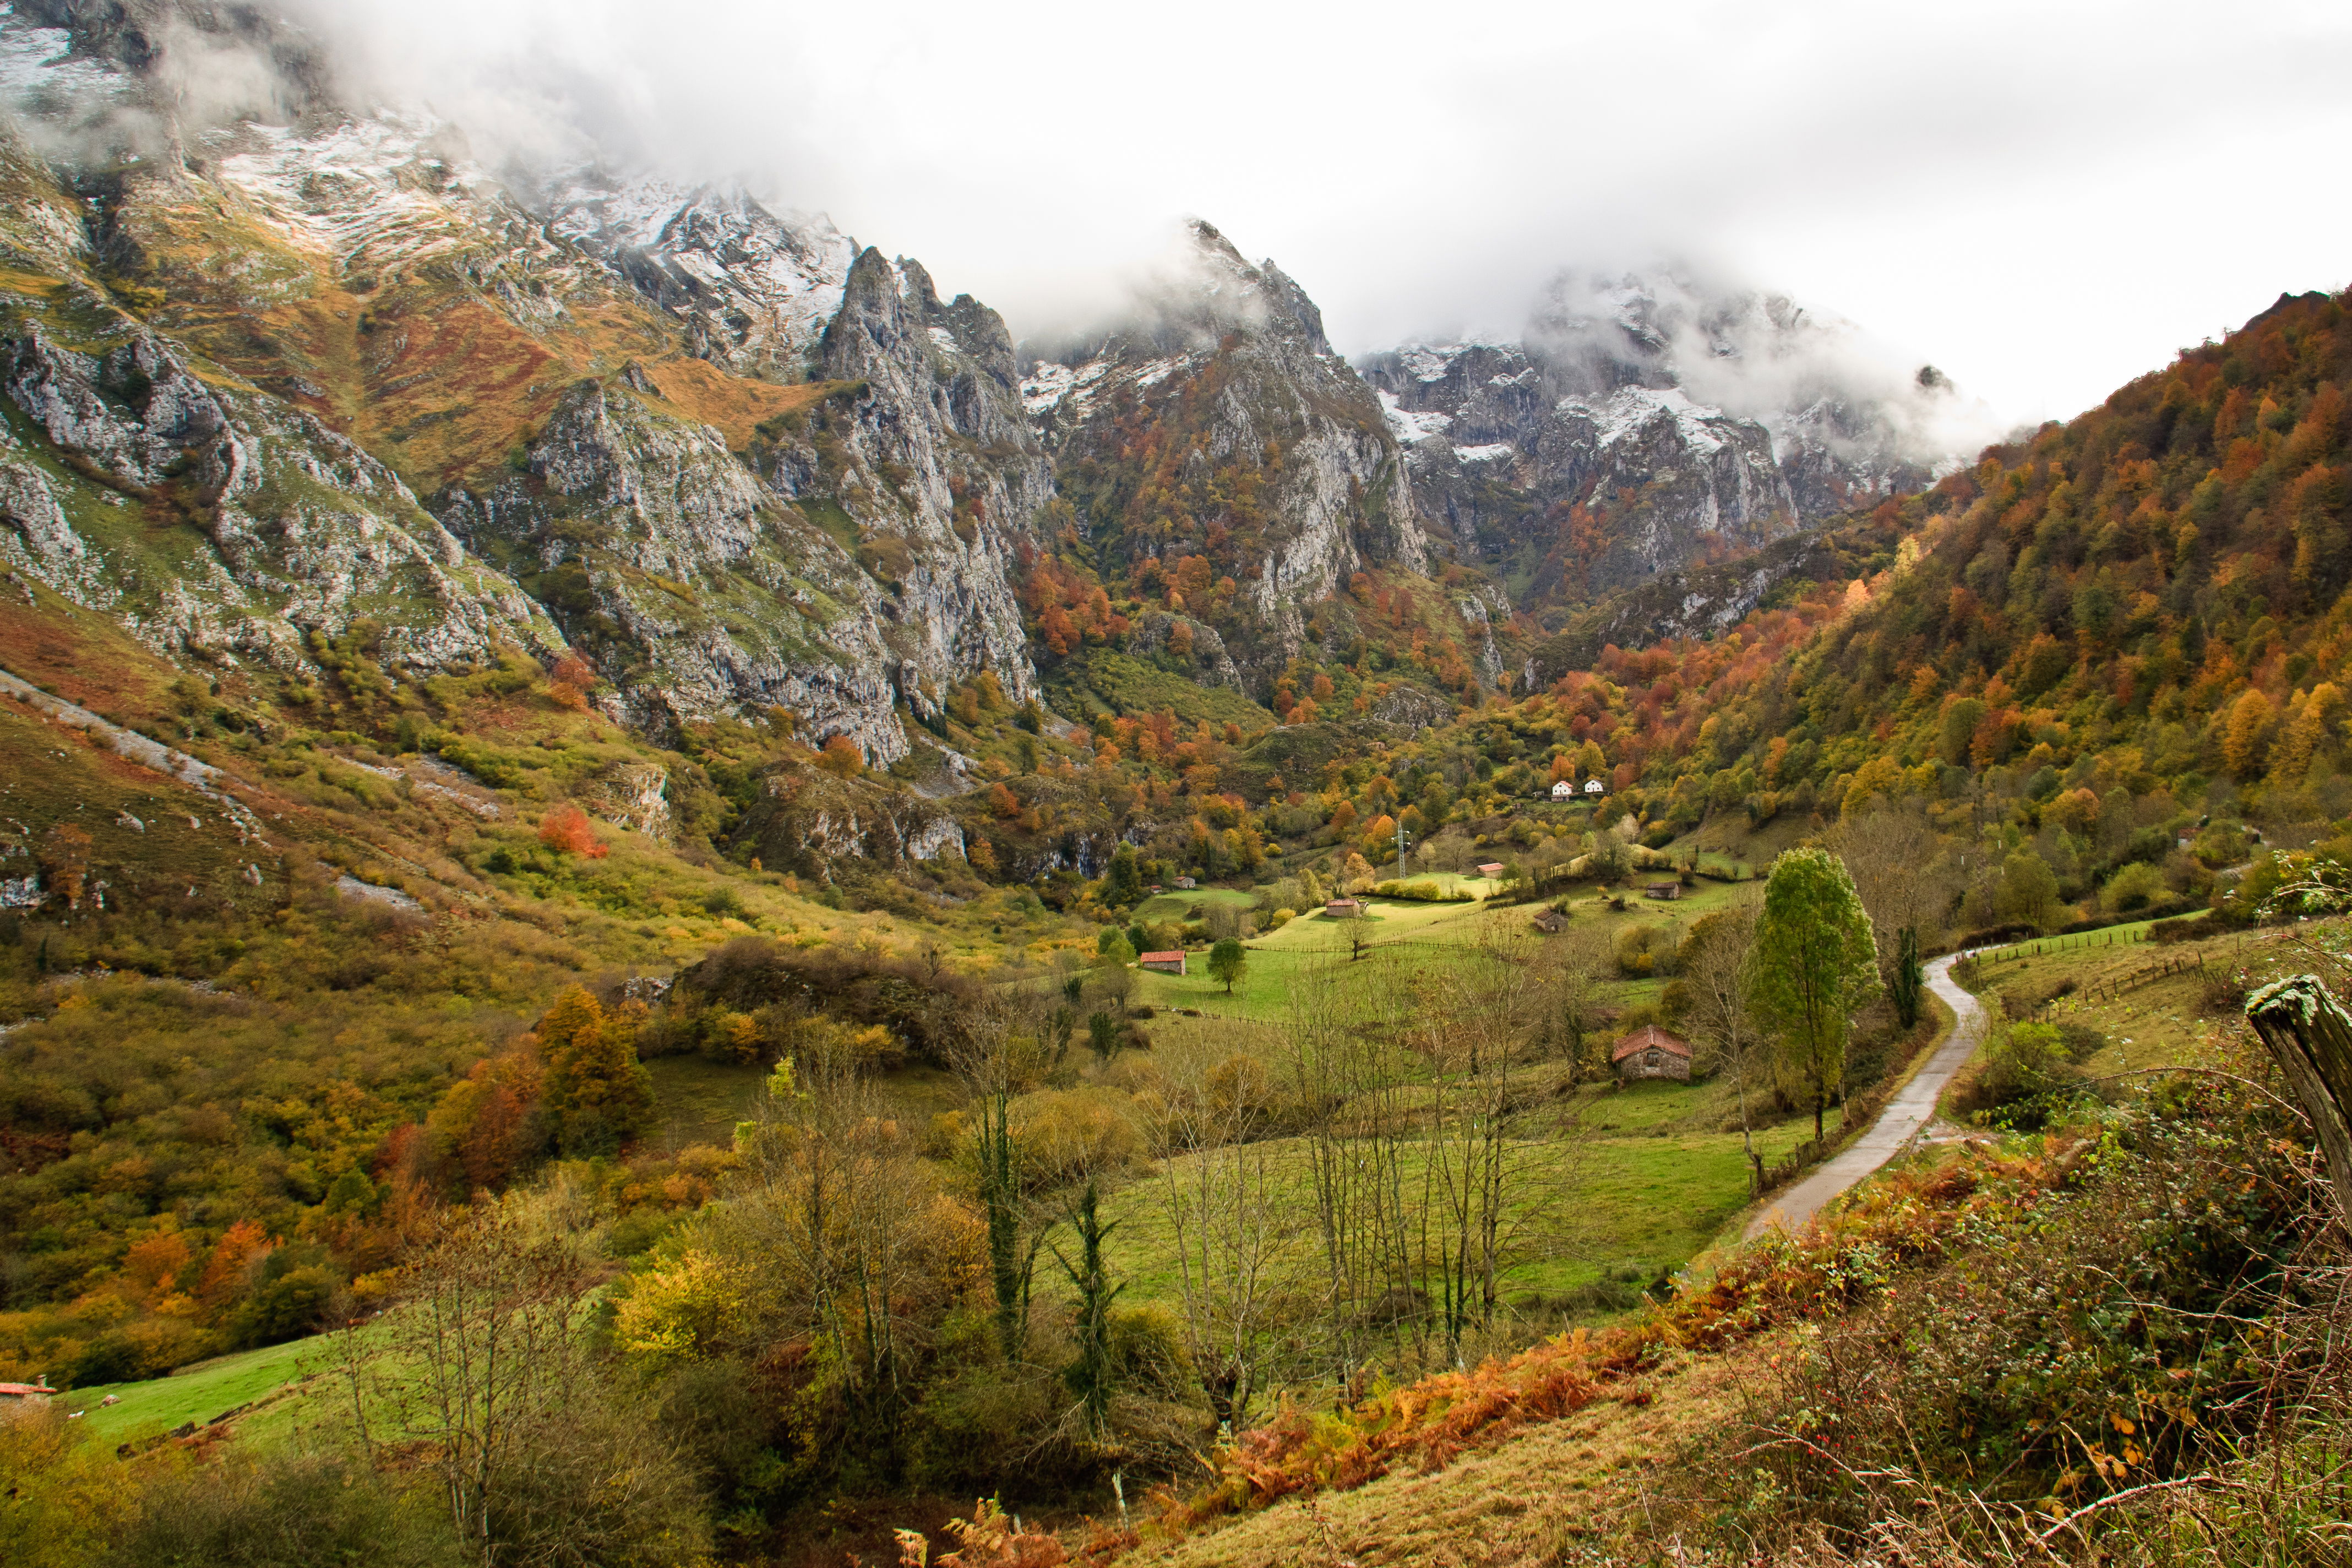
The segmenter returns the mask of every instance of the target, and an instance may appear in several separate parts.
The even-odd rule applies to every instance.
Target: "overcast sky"
[[[1612,265],[1672,251],[1850,318],[1902,352],[1937,363],[2009,417],[2064,416],[2292,290],[2342,288],[2352,276],[2352,205],[2343,199],[2344,149],[2352,144],[2352,6],[2326,1],[2043,3],[1296,5],[1276,0],[1199,0],[1181,5],[900,0],[316,0],[400,91],[424,94],[488,137],[525,141],[567,121],[686,174],[744,175],[779,204],[824,211],[862,241],[922,259],[945,292],[971,291],[1004,311],[1017,335],[1102,310],[1186,215],[1212,219],[1252,258],[1273,256],[1322,304],[1334,342],[1352,353],[1422,334],[1516,331],[1543,279],[1564,265]]]

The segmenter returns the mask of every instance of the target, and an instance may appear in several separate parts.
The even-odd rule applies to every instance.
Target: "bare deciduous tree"
[[[1288,995],[1287,1074],[1305,1121],[1303,1142],[1313,1193],[1313,1219],[1321,1255],[1326,1363],[1338,1384],[1349,1387],[1368,1364],[1374,1342],[1412,1313],[1402,1310],[1411,1223],[1403,1154],[1413,1128],[1413,1110],[1397,1050],[1349,1019],[1355,988],[1346,969],[1335,966],[1299,973]]]
[[[409,1268],[404,1295],[375,1331],[348,1326],[336,1342],[354,1437],[375,1464],[424,1463],[443,1497],[457,1535],[483,1567],[547,1568],[623,1558],[654,1563],[694,1561],[702,1549],[700,1505],[687,1472],[656,1436],[633,1424],[593,1352],[588,1330],[593,1279],[571,1237],[526,1223],[519,1199],[461,1215]]]
[[[1530,1043],[1544,1058],[1570,1060],[1580,1077],[1606,1077],[1609,1069],[1598,1027],[1600,1003],[1615,968],[1613,958],[1601,933],[1592,926],[1573,926],[1563,938],[1545,943],[1532,960],[1536,990]]]
[[[1328,1363],[1338,1381],[1349,1383],[1383,1347],[1419,1363],[1463,1363],[1473,1338],[1491,1329],[1503,1307],[1503,1275],[1532,1252],[1535,1220],[1556,1221],[1566,1206],[1546,1196],[1570,1178],[1578,1121],[1572,1109],[1546,1108],[1556,1126],[1535,1126],[1522,1093],[1533,1064],[1559,1053],[1558,996],[1532,946],[1492,942],[1439,969],[1383,969],[1359,979],[1339,966],[1293,984],[1289,1071],[1307,1120],[1305,1140],[1327,1301]]]
[[[1026,1338],[1027,1315],[1039,1235],[1033,1226],[1024,1247],[1017,1140],[1010,1114],[1013,1098],[1041,1077],[1047,1059],[1059,1054],[1053,1043],[1061,1024],[1032,998],[998,991],[971,1009],[950,1037],[950,1063],[970,1095],[980,1198],[986,1219],[990,1269],[1000,1349],[1007,1361],[1017,1360]]]
[[[1419,1089],[1419,1203],[1412,1233],[1412,1281],[1433,1312],[1437,1345],[1447,1365],[1463,1366],[1467,1338],[1492,1329],[1501,1306],[1500,1276],[1520,1255],[1531,1216],[1562,1206],[1548,1201],[1570,1178],[1577,1122],[1572,1112],[1541,1142],[1518,1126],[1526,1073],[1542,1056],[1552,999],[1525,941],[1487,941],[1448,965],[1422,971],[1388,999],[1407,1008],[1399,1021],[1428,1069]]]
[[[1916,804],[1880,802],[1858,816],[1843,820],[1824,837],[1823,845],[1843,861],[1876,935],[1882,984],[1893,982],[1896,934],[1906,926],[1916,929],[1923,943],[1932,946],[1942,932],[1959,889],[1959,878],[1942,839]]]
[[[1259,1393],[1283,1371],[1290,1354],[1298,1282],[1294,1277],[1301,1226],[1292,1185],[1297,1174],[1275,1143],[1261,1140],[1262,1096],[1234,1091],[1238,1062],[1255,1068],[1237,1030],[1212,1027],[1163,1052],[1160,1065],[1168,1085],[1155,1134],[1170,1163],[1157,1191],[1176,1247],[1179,1292],[1188,1354],[1215,1421],[1227,1433],[1244,1428]]]
[[[1715,1067],[1732,1075],[1738,1100],[1745,1155],[1749,1168],[1752,1195],[1761,1187],[1761,1162],[1754,1148],[1750,1114],[1751,1079],[1762,1063],[1765,1038],[1749,1008],[1750,957],[1757,912],[1752,904],[1741,904],[1706,915],[1695,924],[1685,944],[1680,962],[1688,1004],[1685,1016],[1691,1031],[1713,1056]]]

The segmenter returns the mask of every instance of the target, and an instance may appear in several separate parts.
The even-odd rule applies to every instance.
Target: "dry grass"
[[[719,429],[733,450],[748,446],[758,425],[772,417],[813,406],[843,384],[833,381],[782,385],[729,374],[705,361],[682,356],[646,365],[647,374],[664,401],[682,416]]]
[[[1659,1483],[1654,1462],[1737,1418],[1742,1393],[1768,1344],[1761,1342],[1727,1356],[1686,1357],[1571,1416],[1528,1428],[1500,1447],[1471,1455],[1440,1469],[1391,1473],[1354,1490],[1291,1500],[1190,1539],[1149,1544],[1124,1562],[1169,1568],[1259,1568],[1272,1564],[1400,1563],[1507,1565],[1556,1563],[1563,1547],[1601,1548],[1632,1538],[1643,1515],[1644,1494]]]
[[[168,707],[167,689],[180,673],[133,638],[119,621],[78,607],[47,588],[20,580],[0,590],[0,667],[58,697],[121,721],[161,712]]]

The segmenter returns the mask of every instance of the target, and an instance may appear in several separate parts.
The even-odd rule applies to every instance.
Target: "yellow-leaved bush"
[[[672,1260],[635,1277],[629,1296],[618,1304],[614,1326],[615,1340],[623,1352],[645,1370],[657,1372],[682,1359],[706,1353],[734,1332],[743,1321],[746,1304],[745,1282],[739,1268],[700,1249],[688,1249]]]

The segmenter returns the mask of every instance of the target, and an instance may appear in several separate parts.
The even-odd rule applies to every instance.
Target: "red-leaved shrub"
[[[538,836],[542,844],[562,853],[577,853],[590,858],[604,858],[609,852],[608,847],[596,837],[590,819],[577,805],[567,803],[551,809],[541,816]]]

